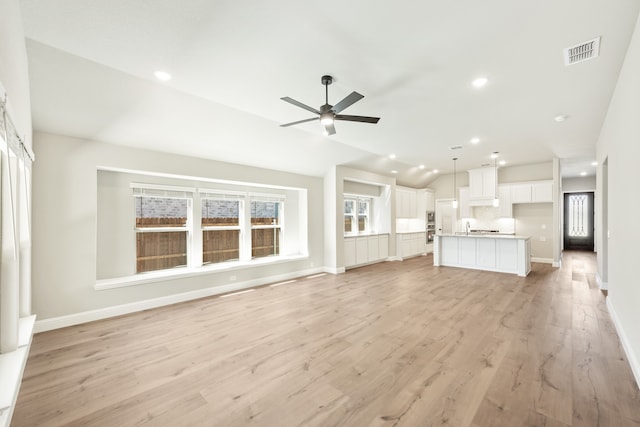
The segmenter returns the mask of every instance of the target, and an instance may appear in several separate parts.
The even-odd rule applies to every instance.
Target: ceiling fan
[[[322,84],[325,85],[325,104],[320,106],[319,110],[304,104],[289,97],[281,97],[282,100],[319,115],[317,117],[301,120],[281,125],[281,127],[286,127],[319,119],[324,128],[325,135],[332,135],[336,133],[334,123],[335,120],[369,123],[375,124],[379,121],[379,117],[358,116],[337,114],[339,113],[364,97],[364,96],[354,91],[342,100],[333,106],[328,103],[328,87],[333,81],[332,76],[324,75],[321,79]]]

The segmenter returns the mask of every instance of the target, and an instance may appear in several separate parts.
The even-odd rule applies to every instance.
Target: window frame
[[[364,235],[372,234],[371,223],[371,214],[373,198],[366,196],[347,194],[345,194],[343,201],[343,212],[344,218],[343,222],[346,222],[346,217],[351,217],[351,231],[344,230],[344,236]],[[366,217],[364,230],[360,231],[359,226],[359,218],[361,215],[359,211],[360,206],[360,202],[365,202],[367,205],[366,213],[363,215]],[[354,207],[353,212],[350,214],[345,213],[346,203],[349,202],[354,202]]]
[[[210,188],[188,187],[182,187],[141,183],[131,183],[130,186],[133,190],[133,199],[144,197],[183,199],[187,201],[187,218],[184,226],[176,227],[139,227],[134,224],[134,242],[139,233],[178,232],[186,231],[187,235],[186,249],[187,259],[186,265],[138,272],[137,264],[138,256],[137,249],[135,250],[134,269],[135,275],[164,272],[187,267],[194,269],[216,265],[223,263],[230,264],[248,262],[269,257],[283,257],[283,245],[286,195],[280,194],[273,194],[233,191]],[[231,230],[239,230],[239,258],[220,262],[204,262],[204,231],[214,231]],[[238,200],[238,225],[220,226],[202,226],[202,205],[205,200]],[[278,253],[264,256],[253,256],[252,230],[273,229],[278,231],[277,242]],[[251,204],[258,201],[279,203],[277,224],[262,224],[253,226],[252,221]],[[137,216],[134,201],[134,221]]]
[[[187,187],[165,186],[160,185],[132,183],[134,206],[134,240],[137,247],[137,237],[139,233],[155,233],[186,232],[185,248],[186,254],[186,264],[167,268],[138,271],[138,252],[136,247],[136,256],[134,262],[135,266],[134,270],[136,275],[160,271],[164,271],[185,268],[194,266],[193,248],[194,236],[193,224],[194,222],[193,214],[194,198],[195,189]],[[137,226],[135,220],[137,217],[136,204],[136,200],[143,197],[152,198],[159,198],[185,200],[187,205],[186,210],[186,219],[184,226],[154,227],[141,227]]]
[[[270,257],[280,257],[283,251],[283,239],[285,202],[286,198],[284,195],[279,195],[256,193],[249,193],[248,198],[248,204],[247,215],[250,227],[250,233],[247,233],[250,241],[247,247],[248,253],[248,257],[251,259],[258,259]],[[278,234],[277,240],[278,252],[277,254],[262,256],[253,256],[253,240],[252,238],[253,230],[263,230],[265,229],[272,229],[277,230]],[[250,221],[253,219],[252,212],[252,202],[270,202],[279,203],[277,223],[255,225]]]
[[[246,197],[244,193],[216,190],[198,189],[198,194],[201,207],[200,212],[202,212],[202,206],[206,200],[227,201],[238,201],[238,225],[218,226],[208,226],[202,225],[202,215],[199,222],[199,232],[202,237],[202,244],[200,245],[201,255],[201,266],[213,265],[238,261],[243,259],[243,241],[245,233],[245,228],[243,225],[243,221],[245,209],[245,201]],[[216,262],[204,262],[204,231],[225,231],[227,230],[238,230],[238,258]]]

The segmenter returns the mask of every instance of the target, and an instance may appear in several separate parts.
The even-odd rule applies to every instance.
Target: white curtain
[[[18,135],[7,113],[5,101],[0,102],[0,353],[11,352],[18,347],[19,318],[31,315],[31,225],[30,220],[31,160],[33,156],[27,149]]]

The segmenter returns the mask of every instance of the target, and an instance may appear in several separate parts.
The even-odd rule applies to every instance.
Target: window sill
[[[230,271],[263,266],[289,262],[308,258],[308,255],[290,255],[288,256],[275,256],[259,258],[248,261],[237,261],[218,263],[195,268],[180,268],[143,273],[132,276],[128,276],[109,279],[100,279],[95,282],[94,289],[98,291],[158,282],[177,279],[204,275],[226,271]]]

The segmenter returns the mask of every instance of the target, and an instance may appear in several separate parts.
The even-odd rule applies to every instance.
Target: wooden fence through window
[[[137,273],[187,266],[187,230],[183,231],[159,232],[139,232],[136,237]],[[203,263],[215,263],[239,259],[239,230],[203,230]],[[279,233],[273,229],[252,230],[252,257],[261,257],[279,254],[280,248]],[[154,228],[159,227],[180,227],[186,225],[186,218],[136,218],[136,227]],[[238,225],[238,218],[203,218],[202,226],[206,227]],[[272,225],[272,218],[252,218],[252,225]]]

